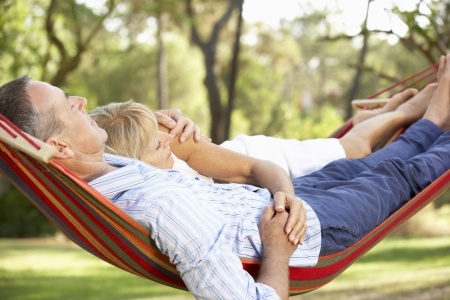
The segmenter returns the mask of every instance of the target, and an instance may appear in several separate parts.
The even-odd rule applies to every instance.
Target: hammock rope
[[[436,81],[436,71],[439,65],[440,64],[436,63],[401,80],[375,93],[368,97],[368,99],[373,99],[386,92],[391,92],[390,96],[394,94],[393,91],[397,92],[402,91],[408,88],[416,87],[420,90],[430,83]],[[394,89],[401,86],[401,89],[397,91]],[[424,80],[428,79],[428,81]]]

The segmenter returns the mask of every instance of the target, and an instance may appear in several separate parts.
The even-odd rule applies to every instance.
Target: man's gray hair
[[[40,111],[33,106],[28,90],[28,86],[30,82],[30,79],[27,74],[7,83],[0,87],[0,113],[22,130],[44,141],[50,137],[61,132],[62,128],[62,124],[60,119],[56,114],[54,110],[50,109],[46,111]]]

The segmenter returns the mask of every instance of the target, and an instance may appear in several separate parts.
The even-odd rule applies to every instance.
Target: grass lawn
[[[19,300],[36,299],[137,299],[190,300],[194,299],[189,293],[156,284],[115,268],[107,264],[69,242],[60,243],[53,239],[0,239],[0,300],[15,299]],[[423,239],[389,238],[383,241],[335,280],[319,290],[303,295],[292,297],[292,299],[403,299],[450,299],[450,237],[435,237]]]
[[[164,286],[141,278],[116,268],[106,263],[70,242],[58,242],[53,239],[0,239],[0,300],[22,300],[41,299],[49,300],[56,299],[73,300],[106,299],[110,300],[117,299],[146,299],[189,300],[194,299],[189,293]]]
[[[436,237],[434,238],[417,238],[413,239],[401,238],[388,238],[383,241],[327,286],[306,295],[292,297],[292,299],[301,299],[305,300],[320,299],[413,299],[419,300],[432,299],[450,300],[450,237]]]

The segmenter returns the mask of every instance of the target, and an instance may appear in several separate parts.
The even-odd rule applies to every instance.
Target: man
[[[1,113],[19,126],[23,130],[45,141],[54,147],[57,151],[55,158],[63,165],[85,180],[90,181],[118,169],[117,167],[107,163],[103,158],[104,144],[107,137],[104,131],[97,126],[84,111],[86,99],[79,97],[71,97],[59,89],[43,82],[29,82],[27,77],[23,77],[3,86],[0,90]],[[261,236],[265,246],[264,257],[258,280],[272,286],[284,299],[287,295],[288,267],[288,261],[295,247],[292,242],[298,243],[297,239],[288,240],[283,232],[288,216],[286,212],[261,222]],[[295,205],[302,202],[295,199],[292,185],[285,172],[280,168],[278,172],[274,165],[260,180],[263,185],[274,186],[273,191],[280,190],[289,190],[293,199],[288,204],[292,211]],[[243,272],[238,258],[233,252],[230,244],[223,248],[232,256],[233,260],[226,259],[227,264],[233,261],[235,266],[239,266],[238,272]],[[298,236],[302,235],[305,220],[301,219],[298,223],[302,226],[298,229],[292,228],[289,232],[297,231]],[[182,193],[177,196],[187,204],[191,203]],[[210,230],[206,224],[201,235],[208,236]],[[284,196],[279,204],[284,212]],[[268,169],[264,165],[256,164],[255,167]],[[297,219],[298,218],[302,209],[298,209]],[[289,219],[294,219],[291,212]],[[184,207],[178,206],[182,212]],[[261,287],[268,289],[265,285]],[[256,229],[255,233],[259,235]],[[169,253],[162,249],[167,254]]]
[[[26,83],[24,92],[5,84],[0,90],[0,112],[12,120],[18,126],[44,140],[58,150],[55,159],[80,176],[139,221],[148,227],[157,246],[176,266],[190,291],[198,298],[212,299],[259,299],[288,297],[288,261],[290,257],[305,263],[316,261],[319,250],[322,255],[336,252],[353,244],[431,182],[450,168],[450,63],[450,54],[440,62],[440,80],[422,120],[412,125],[397,141],[365,158],[357,160],[339,160],[308,176],[294,179],[295,196],[291,195],[290,186],[276,186],[277,176],[261,175],[273,189],[285,192],[274,201],[281,206],[280,199],[285,200],[288,205],[302,203],[307,210],[307,227],[304,243],[295,247],[288,239],[283,227],[289,218],[286,212],[275,213],[273,206],[267,206],[272,200],[268,190],[247,185],[211,185],[187,178],[175,171],[162,171],[133,160],[114,156],[104,156],[103,151],[106,135],[84,113],[85,98],[68,97],[59,89],[40,82]],[[262,256],[261,272],[256,282],[243,270],[237,255]],[[23,123],[34,109],[37,113],[33,122]],[[60,130],[48,133],[50,123]],[[25,98],[25,103],[17,103],[21,93]],[[260,220],[260,230],[253,224]],[[295,198],[305,199],[303,203]]]

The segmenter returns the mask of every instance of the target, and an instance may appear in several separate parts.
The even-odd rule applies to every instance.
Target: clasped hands
[[[284,228],[284,232],[287,236],[289,241],[294,245],[303,244],[304,235],[305,235],[307,227],[306,224],[306,210],[301,200],[294,195],[292,195],[282,192],[276,192],[274,195],[274,203],[266,208],[264,212],[264,218],[273,218],[277,215],[285,212],[288,214],[286,222]]]
[[[155,111],[154,114],[158,123],[164,126],[170,130],[169,133],[170,134],[175,137],[175,136],[179,135],[179,142],[182,143],[192,136],[196,142],[200,141],[200,128],[191,120],[185,117],[179,109],[169,109],[167,110],[163,110]]]
[[[274,204],[266,207],[260,221],[259,228],[261,239],[264,249],[264,257],[276,257],[280,262],[287,261],[294,252],[298,244],[302,244],[304,235],[306,231],[306,211],[301,201],[295,197],[282,192],[278,192],[274,194]]]

